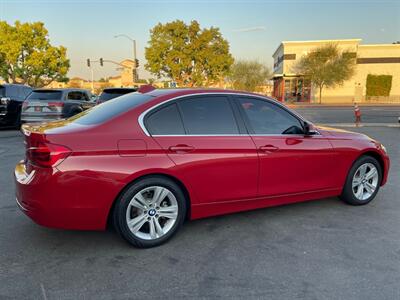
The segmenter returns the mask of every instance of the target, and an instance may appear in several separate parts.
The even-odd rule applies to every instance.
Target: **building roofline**
[[[313,40],[295,41],[282,41],[272,55],[273,57],[282,45],[283,46],[287,44],[297,44],[314,43],[318,43],[337,42],[360,42],[363,40],[361,39],[328,39],[324,40]]]
[[[389,47],[387,46],[394,47],[400,47],[400,44],[393,44],[389,43],[391,44],[371,44],[359,45],[359,47]]]
[[[353,41],[354,42],[359,42],[363,40],[361,39],[327,39],[325,40],[314,40],[296,41],[284,41],[280,42],[283,44],[300,43],[319,43],[334,42],[338,42],[342,41],[349,42]]]

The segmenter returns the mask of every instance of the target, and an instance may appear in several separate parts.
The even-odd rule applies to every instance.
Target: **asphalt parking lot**
[[[0,299],[66,299],[187,298],[214,298],[218,297],[280,299],[400,299],[400,128],[380,127],[360,127],[351,130],[365,133],[385,143],[391,158],[392,166],[387,184],[371,204],[361,207],[348,206],[333,198],[217,217],[190,222],[167,244],[157,248],[142,250],[133,248],[117,237],[112,230],[104,232],[66,231],[43,228],[35,224],[19,211],[14,201],[13,170],[16,162],[24,156],[24,150],[21,137],[16,130],[0,130]]]

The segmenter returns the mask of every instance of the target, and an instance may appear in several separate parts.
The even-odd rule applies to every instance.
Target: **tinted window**
[[[4,97],[5,95],[5,87],[1,86],[0,87],[0,97]]]
[[[176,104],[172,104],[159,110],[147,117],[146,122],[146,126],[149,131],[152,135],[164,135],[185,134],[181,118],[178,111]]]
[[[187,134],[238,134],[239,132],[233,112],[228,100],[226,97],[214,96],[209,96],[205,97],[197,97],[185,100],[179,101],[179,104],[182,114],[183,121]]]
[[[82,92],[76,91],[72,91],[74,92],[69,92],[68,95],[67,99],[70,100],[85,100],[85,99]]]
[[[298,134],[302,133],[302,128],[300,122],[290,113],[274,104],[259,99],[249,98],[239,98],[239,101],[255,134],[293,134]]]
[[[125,94],[134,92],[137,90],[135,89],[108,89],[103,91],[99,98],[99,100],[104,101],[106,101],[120,96]]]
[[[18,88],[16,86],[10,85],[11,86],[7,86],[6,91],[6,96],[11,98],[11,99],[15,100],[19,98],[18,92]]]
[[[111,100],[103,103],[83,112],[72,117],[69,120],[76,123],[84,125],[91,125],[101,123],[114,117],[135,107],[147,101],[153,97],[146,94],[135,93],[119,97],[121,98]]]
[[[61,100],[62,96],[62,92],[61,91],[53,90],[49,90],[45,91],[34,91],[31,93],[27,99],[30,100]]]
[[[23,90],[24,99],[31,93],[32,89],[27,87],[26,86]]]

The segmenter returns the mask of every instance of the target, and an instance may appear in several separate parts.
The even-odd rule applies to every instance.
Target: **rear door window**
[[[152,135],[184,135],[185,133],[180,115],[176,103],[169,105],[160,109],[149,115],[146,119],[146,126],[149,131]]]
[[[180,100],[178,103],[180,109],[182,113],[183,123],[187,134],[200,135],[214,135],[235,134],[239,134],[239,131],[233,111],[228,98],[224,96],[216,96],[203,96]]]
[[[82,92],[78,91],[71,91],[73,92],[69,92],[67,98],[69,100],[74,100],[79,101],[84,100],[84,97]]]
[[[29,95],[27,99],[30,100],[62,100],[62,92],[60,91],[52,90],[48,90],[46,91],[34,91]]]

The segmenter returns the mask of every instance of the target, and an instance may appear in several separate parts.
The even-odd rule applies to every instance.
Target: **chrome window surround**
[[[175,137],[184,136],[188,137],[193,136],[246,136],[290,136],[294,137],[296,136],[300,136],[304,137],[304,135],[298,134],[206,134],[170,135],[151,135],[148,131],[145,126],[144,121],[145,116],[153,110],[160,106],[178,99],[195,96],[210,95],[220,95],[243,96],[250,97],[259,98],[270,103],[277,105],[286,111],[288,109],[281,103],[260,95],[255,95],[242,93],[228,92],[208,92],[206,93],[199,93],[187,94],[180,96],[175,97],[162,102],[155,105],[149,108],[140,114],[138,118],[138,122],[141,128],[147,136],[161,137],[164,136],[177,136]],[[291,111],[297,118],[304,122],[309,122],[307,121],[295,111]],[[319,131],[315,129],[315,135],[320,135]]]

